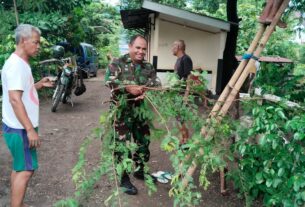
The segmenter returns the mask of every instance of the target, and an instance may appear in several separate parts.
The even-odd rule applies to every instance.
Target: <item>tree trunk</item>
[[[238,62],[235,56],[236,52],[237,39],[238,35],[239,25],[238,27],[239,21],[237,13],[237,0],[227,0],[227,19],[228,21],[234,23],[230,25],[230,32],[227,33],[226,43],[223,55],[223,65],[222,76],[221,87],[221,91],[216,92],[218,93],[222,93],[221,92],[225,87],[226,86],[238,65]]]
[[[16,0],[13,0],[14,6],[15,15],[17,27],[19,24],[19,20],[17,7]]]

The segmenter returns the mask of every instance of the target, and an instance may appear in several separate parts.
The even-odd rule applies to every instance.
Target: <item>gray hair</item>
[[[18,45],[22,37],[23,38],[28,38],[32,37],[32,32],[37,32],[40,36],[41,34],[41,33],[40,29],[29,24],[20,24],[15,30],[15,40],[17,45]]]
[[[183,51],[185,51],[185,47],[186,48],[184,40],[179,40],[175,41],[177,44],[180,50],[181,49]]]

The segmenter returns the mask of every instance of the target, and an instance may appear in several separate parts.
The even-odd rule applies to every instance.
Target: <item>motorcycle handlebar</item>
[[[72,61],[70,57],[66,58],[59,59],[53,58],[45,60],[39,62],[39,64],[43,64],[56,63],[60,63],[64,64],[67,63],[71,63]]]
[[[65,64],[74,62],[76,62],[72,60],[72,57],[66,57],[68,58],[63,58],[59,59],[53,58],[45,60],[39,62],[39,64],[43,65],[44,64],[48,64],[53,63],[60,64],[61,66],[61,67],[57,69],[63,69],[65,65]],[[83,71],[87,73],[88,71],[85,69],[87,65],[91,64],[87,61],[87,62],[77,65],[75,66],[77,67],[72,67],[74,72],[79,71]]]

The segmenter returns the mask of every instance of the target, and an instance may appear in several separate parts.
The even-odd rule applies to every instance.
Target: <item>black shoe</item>
[[[138,192],[137,188],[131,183],[128,175],[124,175],[122,178],[121,182],[120,187],[124,188],[123,190],[126,194],[131,195],[136,195]]]
[[[144,172],[142,171],[135,171],[133,175],[134,175],[134,177],[138,179],[143,180],[145,179]],[[154,183],[158,182],[157,181],[157,178],[151,175],[150,175]]]
[[[135,171],[133,175],[134,175],[135,178],[142,180],[144,180],[145,176],[144,177],[144,172],[142,171]]]

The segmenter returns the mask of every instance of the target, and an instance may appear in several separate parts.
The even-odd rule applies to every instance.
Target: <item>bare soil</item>
[[[41,100],[40,117],[40,137],[42,141],[42,145],[39,149],[39,168],[30,181],[25,199],[26,203],[32,206],[39,207],[47,207],[51,206],[59,200],[73,196],[75,188],[71,178],[71,171],[78,158],[79,149],[85,137],[89,135],[94,128],[98,127],[99,117],[102,112],[109,109],[109,104],[102,104],[109,99],[110,92],[104,85],[103,78],[103,74],[100,70],[96,78],[85,79],[87,89],[86,93],[78,97],[73,97],[74,107],[69,104],[60,104],[56,113],[51,113],[51,100],[47,99]],[[139,194],[135,196],[128,196],[122,193],[123,206],[131,207],[168,207],[173,206],[173,199],[167,195],[171,185],[158,183],[157,186],[158,191],[151,196],[147,196],[147,190],[143,182],[135,179],[131,176],[132,181],[138,188]],[[224,197],[219,192],[219,183],[218,172],[210,176],[211,185],[207,191],[202,191],[203,201],[200,206],[217,207],[237,207],[244,206],[244,201],[240,200],[230,185],[230,195]],[[0,140],[0,207],[9,207],[10,186],[9,181],[11,169],[11,157],[4,143],[3,137]],[[154,172],[159,170],[170,171],[172,168],[167,154],[161,151],[159,141],[153,141],[150,146],[151,150],[150,169]],[[94,191],[88,203],[83,205],[89,207],[104,206],[104,202],[111,192],[114,186],[105,176],[100,181],[95,187]],[[101,140],[97,139],[89,146],[89,151],[87,158],[89,167],[95,166],[99,160],[99,152],[101,144]]]

